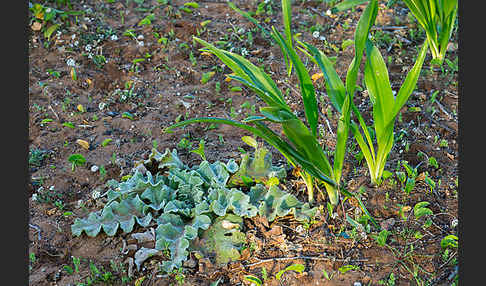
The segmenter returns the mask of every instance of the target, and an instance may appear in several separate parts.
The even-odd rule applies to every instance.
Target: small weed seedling
[[[302,264],[293,264],[280,271],[275,275],[275,277],[277,280],[281,280],[282,275],[286,272],[289,271],[295,271],[299,273],[301,273],[305,270],[305,266]]]
[[[86,159],[83,155],[79,154],[72,154],[68,159],[69,162],[71,162],[71,169],[74,173],[76,167],[79,166],[85,165],[86,163]]]

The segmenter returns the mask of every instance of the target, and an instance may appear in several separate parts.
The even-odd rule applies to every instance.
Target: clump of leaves
[[[74,173],[76,167],[84,165],[86,162],[86,158],[81,154],[72,154],[68,159],[69,162],[71,162],[71,168]]]
[[[41,166],[41,165],[48,155],[47,151],[35,148],[30,150],[29,149],[29,153],[28,160],[29,166],[37,167]]]
[[[443,63],[450,37],[452,33],[457,14],[458,4],[458,0],[404,0],[404,2],[418,21],[419,25],[423,28],[426,34],[428,45],[433,57],[432,64],[441,65]]]
[[[112,179],[107,182],[108,190],[106,194],[108,200],[103,209],[92,213],[86,218],[76,218],[71,228],[73,235],[78,236],[84,232],[92,238],[103,231],[110,236],[114,236],[119,228],[125,233],[133,231],[135,224],[146,227],[153,221],[157,224],[154,251],[170,251],[169,260],[162,262],[162,269],[168,273],[182,266],[194,241],[198,237],[208,238],[209,250],[214,253],[218,263],[225,263],[240,257],[236,254],[245,236],[233,230],[228,237],[224,223],[236,224],[244,217],[264,216],[271,222],[277,217],[292,214],[298,221],[307,221],[316,215],[317,208],[310,208],[309,204],[300,202],[296,197],[281,190],[275,184],[268,188],[261,184],[252,185],[248,193],[236,188],[228,188],[229,177],[238,171],[238,166],[232,158],[227,163],[202,161],[200,165],[189,168],[178,157],[175,149],[171,153],[168,149],[162,154],[154,148],[148,159],[138,163],[132,176],[121,182]],[[243,227],[239,224],[238,231]]]
[[[264,147],[262,143],[258,143],[253,137],[245,136],[241,139],[250,146],[254,148],[254,157],[251,159],[249,153],[245,153],[241,155],[242,158],[239,166],[239,170],[231,177],[230,182],[231,185],[247,185],[255,182],[260,183],[266,183],[270,178],[282,179],[286,177],[286,172],[284,168],[280,166],[278,167],[272,165],[272,157],[268,149]]]

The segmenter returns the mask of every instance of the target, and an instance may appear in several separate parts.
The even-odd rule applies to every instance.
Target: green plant
[[[454,235],[447,235],[441,240],[440,244],[442,249],[453,248],[457,248],[458,246],[458,237]]]
[[[343,274],[351,270],[358,270],[360,269],[359,266],[351,265],[344,265],[338,268],[339,272]]]
[[[387,158],[393,146],[394,140],[394,123],[399,112],[406,102],[415,88],[427,51],[427,42],[424,42],[413,68],[409,71],[395,98],[390,83],[386,66],[380,52],[376,46],[368,39],[366,42],[366,59],[364,75],[365,84],[373,107],[373,117],[374,137],[376,141],[376,153],[370,131],[358,109],[352,103],[352,108],[359,121],[359,127],[353,120],[351,123],[351,129],[356,140],[364,156],[367,163],[372,183],[375,185],[381,184],[383,173]]]
[[[72,154],[68,159],[69,162],[71,162],[72,166],[71,170],[74,172],[76,167],[84,165],[86,162],[86,158],[81,154]]]
[[[390,233],[388,230],[384,229],[377,235],[373,235],[374,240],[375,239],[379,246],[385,246],[386,244],[387,239]]]
[[[282,275],[286,272],[289,271],[295,271],[299,273],[301,273],[305,270],[305,266],[302,264],[293,264],[279,271],[275,276],[275,277],[277,280],[281,280]]]
[[[239,257],[238,251],[242,247],[245,236],[239,231],[243,227],[242,217],[264,216],[269,221],[274,221],[277,217],[292,214],[298,221],[306,221],[315,216],[317,208],[311,208],[308,203],[301,203],[296,197],[281,190],[275,184],[267,188],[259,183],[251,186],[248,193],[236,188],[229,188],[227,184],[232,174],[238,172],[238,166],[232,158],[226,163],[218,162],[210,163],[205,160],[199,165],[189,168],[178,157],[175,149],[171,152],[167,149],[164,154],[159,153],[155,148],[147,159],[139,163],[134,173],[126,181],[120,182],[112,179],[107,182],[107,202],[103,209],[89,214],[87,218],[76,218],[71,228],[72,234],[78,236],[85,232],[89,237],[94,237],[102,231],[113,237],[119,228],[125,233],[132,232],[136,223],[144,228],[154,221],[157,225],[155,232],[156,239],[155,248],[150,252],[167,251],[170,259],[162,262],[162,270],[168,273],[181,267],[183,261],[187,258],[190,242],[199,237],[209,245],[204,251],[217,258],[218,262],[224,263]],[[138,269],[143,260],[134,260]]]
[[[29,166],[40,167],[43,162],[48,156],[48,155],[47,151],[41,149],[35,148],[29,150],[28,162]]]
[[[423,216],[428,215],[432,215],[433,213],[433,211],[427,207],[430,203],[426,201],[423,201],[416,204],[413,209],[415,218],[418,219]]]
[[[424,30],[426,34],[428,45],[432,54],[433,59],[431,63],[441,66],[444,60],[449,40],[453,30],[457,13],[458,4],[458,0],[403,0],[417,20],[419,24]]]
[[[255,276],[251,275],[248,275],[244,276],[244,279],[250,282],[256,286],[262,286],[263,284],[262,280]]]
[[[270,34],[272,38],[280,47],[285,57],[291,61],[299,80],[306,118],[308,127],[297,117],[285,101],[282,93],[269,75],[242,56],[220,49],[201,39],[194,36],[194,40],[204,46],[204,51],[214,54],[233,71],[234,75],[228,75],[232,79],[240,82],[255,92],[259,98],[265,102],[268,106],[260,108],[261,115],[250,116],[241,122],[222,118],[196,118],[177,123],[168,127],[166,131],[192,123],[205,122],[228,124],[249,131],[254,135],[262,138],[268,143],[280,151],[295,168],[299,167],[299,173],[307,187],[309,202],[313,202],[315,180],[323,184],[333,205],[337,205],[339,198],[339,182],[341,177],[349,126],[350,104],[356,85],[357,75],[364,48],[364,44],[376,16],[377,8],[377,1],[371,1],[361,17],[355,35],[355,42],[356,50],[355,57],[349,69],[346,84],[346,90],[334,91],[334,78],[328,86],[328,92],[333,93],[332,100],[341,100],[336,106],[341,113],[337,131],[337,146],[334,152],[334,162],[332,167],[325,151],[320,146],[317,135],[318,111],[314,87],[310,76],[301,60],[292,46],[291,32],[286,29],[286,39],[273,27]],[[323,68],[330,63],[325,55],[309,44],[299,42],[315,57],[315,61]],[[284,23],[285,27],[290,27],[290,1],[282,1]],[[271,122],[281,124],[284,136],[280,136],[269,128],[264,122]]]

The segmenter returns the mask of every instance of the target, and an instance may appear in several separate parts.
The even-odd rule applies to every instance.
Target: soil
[[[238,148],[250,149],[240,138],[247,133],[228,126],[190,125],[173,133],[164,133],[164,128],[177,121],[202,116],[230,117],[232,107],[237,119],[242,119],[251,111],[245,102],[258,108],[263,105],[249,89],[230,90],[240,84],[224,80],[231,71],[215,57],[202,53],[192,39],[194,34],[209,42],[224,40],[237,52],[246,52],[249,60],[263,66],[283,91],[288,90],[288,104],[304,116],[295,73],[286,82],[286,69],[280,50],[261,34],[254,25],[229,7],[226,1],[198,1],[199,7],[191,13],[178,10],[186,1],[114,1],[84,0],[71,2],[71,9],[48,0],[41,4],[61,10],[84,11],[84,15],[67,17],[47,41],[42,31],[35,31],[30,11],[29,39],[29,150],[41,154],[38,160],[29,163],[29,253],[36,258],[29,263],[29,285],[89,285],[90,264],[113,274],[112,282],[97,282],[93,285],[182,285],[228,285],[251,285],[245,274],[263,278],[263,271],[267,271],[265,285],[359,285],[427,285],[450,285],[457,270],[457,249],[451,249],[446,258],[440,242],[447,235],[458,235],[458,115],[457,70],[452,67],[457,58],[457,34],[453,33],[447,59],[442,68],[430,68],[430,52],[427,56],[418,85],[395,124],[396,141],[385,169],[395,173],[399,161],[405,159],[412,167],[420,164],[416,186],[408,195],[400,184],[387,179],[379,188],[371,185],[365,160],[357,161],[358,147],[347,155],[342,180],[350,192],[363,191],[361,197],[366,208],[381,227],[390,231],[386,246],[380,246],[374,238],[379,232],[372,224],[369,232],[355,230],[346,218],[360,213],[358,202],[352,198],[340,203],[331,218],[326,209],[327,197],[318,194],[316,204],[324,207],[314,223],[304,227],[290,217],[279,218],[268,226],[261,218],[245,219],[247,239],[256,247],[242,254],[242,259],[219,268],[208,258],[197,259],[193,254],[182,269],[183,280],[175,274],[164,275],[158,271],[159,256],[148,259],[140,270],[132,269],[129,282],[124,281],[133,252],[125,250],[131,235],[119,233],[112,238],[103,233],[93,238],[85,236],[73,237],[70,228],[75,219],[103,207],[103,199],[93,197],[93,191],[102,190],[106,182],[130,174],[135,162],[147,158],[155,143],[159,151],[176,148],[182,160],[189,165],[200,164],[200,156],[189,151],[196,148],[200,139],[205,139],[206,156],[209,161],[240,159]],[[292,8],[294,33],[301,33],[301,39],[315,45],[329,56],[337,58],[335,67],[343,80],[354,53],[353,47],[341,48],[342,41],[353,38],[356,24],[365,6],[361,4],[352,10],[328,15],[326,1],[295,1]],[[425,35],[411,35],[410,30],[418,28],[408,15],[408,9],[400,2],[386,8],[387,1],[380,1],[380,12],[372,31],[388,66],[392,88],[397,91],[413,63]],[[268,27],[272,24],[283,31],[279,1],[270,1],[262,15],[254,16]],[[334,147],[335,135],[327,129],[336,130],[337,118],[334,114],[328,117],[321,116],[325,144]],[[302,182],[289,173],[286,188],[304,202],[307,198]],[[354,101],[370,125],[371,106],[366,93],[358,91]],[[318,79],[316,85],[322,115],[326,114],[331,105],[326,97],[323,79]],[[416,219],[413,214],[415,203],[427,201],[433,214]],[[286,272],[279,281],[275,277],[277,272],[296,262],[305,265],[304,273]],[[233,1],[243,11],[256,11],[259,1]],[[82,154],[87,161],[73,170],[68,158],[75,153]],[[69,273],[65,266],[74,267],[72,257],[81,258],[78,272]],[[311,29],[318,24],[326,41],[313,37]],[[285,164],[285,158],[272,148],[274,164]],[[199,80],[207,71],[217,71],[205,85]],[[137,25],[149,13],[155,14],[150,25]],[[438,184],[432,191],[425,181],[425,172]],[[245,37],[252,30],[253,43],[238,40]],[[96,65],[97,54],[105,57],[106,63]],[[431,156],[437,160],[438,168],[426,162]],[[319,72],[319,68],[308,63],[312,75]],[[90,145],[85,149],[78,140],[85,140]],[[77,79],[72,79],[72,59]],[[131,28],[136,37],[124,35]],[[386,35],[399,42],[386,42]],[[167,44],[157,40],[161,37],[167,37]],[[346,272],[345,264],[355,266]],[[362,68],[357,82],[361,85],[362,73]],[[200,23],[207,20],[211,22],[204,27]],[[134,59],[146,59],[134,65]],[[192,146],[184,146],[183,138]],[[141,227],[133,232],[144,232]]]

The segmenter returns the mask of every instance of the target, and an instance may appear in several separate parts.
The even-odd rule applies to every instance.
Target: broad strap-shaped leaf
[[[315,177],[330,184],[337,187],[337,183],[332,179],[330,174],[326,174],[304,154],[297,150],[277,135],[263,123],[260,120],[252,121],[255,127],[238,122],[233,120],[221,118],[202,117],[187,120],[174,124],[166,128],[166,132],[179,127],[194,123],[199,123],[203,122],[210,123],[216,123],[225,124],[240,128],[250,132],[254,135],[263,138],[268,143],[273,146],[283,154],[289,161],[293,165],[299,164]],[[317,149],[313,149],[315,153]],[[312,153],[314,158],[316,156]]]
[[[299,41],[299,45],[300,44],[310,53],[311,57],[316,63],[320,68],[323,73],[325,81],[326,90],[331,102],[336,110],[340,113],[342,104],[343,104],[346,93],[345,87],[342,81],[334,68],[332,63],[324,53],[312,45],[310,44]]]
[[[333,177],[335,181],[339,184],[342,173],[343,164],[346,151],[346,144],[349,132],[351,107],[350,109],[350,96],[346,96],[343,104],[341,113],[339,119],[336,133],[337,135],[336,145],[335,149],[333,165],[334,176]]]
[[[416,86],[426,55],[428,47],[428,44],[425,40],[415,62],[414,66],[412,68],[408,73],[397,94],[396,98],[396,102],[392,114],[395,118],[397,116],[401,108],[405,105]]]
[[[373,107],[373,117],[376,135],[378,139],[384,134],[385,126],[394,118],[393,113],[395,102],[394,96],[391,87],[386,66],[384,61],[377,47],[373,45],[368,39],[367,44],[366,55],[367,55],[365,67],[364,79]],[[377,145],[381,145],[379,141]]]
[[[215,55],[236,74],[235,79],[241,78],[242,83],[247,85],[254,90],[261,99],[271,106],[281,106],[279,107],[290,109],[285,102],[282,93],[277,87],[274,81],[260,68],[256,66],[242,56],[226,51],[219,49],[213,45],[203,40],[196,37],[193,37],[195,41],[204,46],[207,50]]]
[[[292,11],[291,4],[291,0],[281,0],[282,12],[282,17],[284,26],[284,30],[287,44],[291,49],[292,47],[292,40],[291,23]],[[285,60],[287,68],[288,76],[292,75],[291,74],[292,68],[292,62],[289,58],[287,52],[286,54],[284,50],[282,50],[285,56]]]
[[[355,55],[348,69],[345,83],[347,94],[353,99],[356,86],[357,76],[361,62],[362,57],[365,47],[366,40],[368,40],[369,32],[375,21],[377,14],[378,9],[378,5],[377,0],[371,0],[365,9],[358,22],[354,35],[354,41]]]
[[[303,102],[305,115],[310,129],[313,136],[317,136],[317,127],[318,117],[317,100],[316,100],[314,87],[310,76],[308,73],[306,68],[300,59],[293,47],[288,45],[288,44],[279,32],[272,26],[272,34],[277,40],[277,42],[282,49],[286,51],[294,66],[299,80],[299,84]]]

